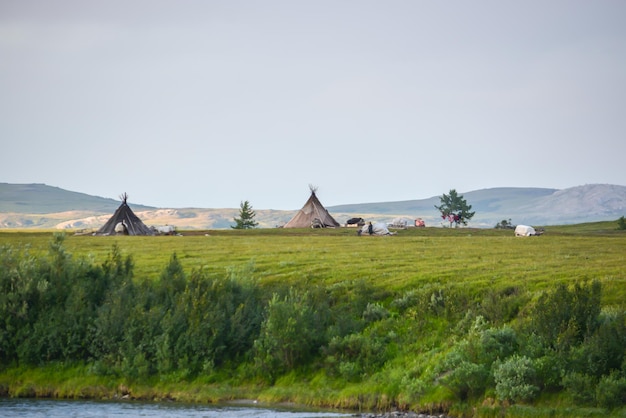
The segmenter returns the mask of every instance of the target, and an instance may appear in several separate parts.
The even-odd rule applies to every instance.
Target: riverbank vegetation
[[[217,231],[181,237],[107,237],[75,236],[46,232],[2,232],[0,236],[0,395],[17,396],[167,399],[212,403],[235,398],[367,410],[445,411],[455,416],[623,416],[626,399],[626,235],[610,223],[550,228],[542,237],[515,238],[510,231],[465,229],[413,228],[389,237],[359,237],[350,229]]]

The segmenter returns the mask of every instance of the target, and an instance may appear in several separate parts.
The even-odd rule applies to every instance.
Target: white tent
[[[410,226],[414,226],[414,221],[408,218],[404,218],[400,217],[398,218],[394,218],[388,225],[389,227],[394,228],[400,228],[404,229]]]
[[[384,223],[368,223],[360,228],[359,235],[374,235],[378,236],[387,235],[392,235],[395,233],[391,233],[387,227]],[[371,225],[371,231],[369,230]]]
[[[536,231],[535,230],[532,226],[522,225],[518,225],[515,229],[515,236],[519,237],[522,236],[533,236],[537,235]]]

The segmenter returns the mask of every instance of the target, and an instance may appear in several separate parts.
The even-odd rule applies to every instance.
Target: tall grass
[[[541,237],[515,238],[511,231],[433,228],[402,230],[393,237],[358,237],[352,229],[344,228],[332,230],[302,230],[266,229],[241,231],[208,231],[206,235],[163,237],[101,237],[68,235],[64,245],[74,257],[103,260],[115,244],[123,254],[131,255],[135,265],[135,279],[153,280],[159,277],[172,254],[176,253],[186,272],[201,269],[220,274],[234,268],[253,263],[257,275],[264,284],[307,281],[327,285],[350,280],[365,280],[373,286],[395,291],[400,291],[429,283],[435,283],[464,286],[471,293],[473,289],[487,286],[496,288],[522,284],[532,291],[549,288],[556,283],[588,278],[600,280],[605,287],[604,298],[605,305],[617,304],[626,299],[624,268],[626,260],[626,236],[624,232],[606,235],[590,232],[587,224],[578,226],[553,227]],[[0,232],[0,244],[29,245],[32,252],[46,253],[52,232]],[[606,223],[599,223],[593,231],[609,230]]]

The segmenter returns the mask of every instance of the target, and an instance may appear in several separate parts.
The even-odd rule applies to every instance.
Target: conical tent
[[[339,227],[340,225],[330,214],[324,207],[316,196],[316,189],[311,186],[311,196],[304,205],[292,219],[288,223],[284,225],[284,228],[297,228],[320,227]]]
[[[154,235],[153,230],[148,227],[136,216],[127,203],[128,196],[125,192],[121,197],[122,203],[118,208],[113,215],[96,233],[96,235],[114,235],[118,234],[131,235]]]

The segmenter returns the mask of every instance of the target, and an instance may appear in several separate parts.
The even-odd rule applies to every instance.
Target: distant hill
[[[32,214],[46,214],[73,211],[90,211],[104,213],[111,213],[117,209],[121,202],[117,200],[89,195],[42,184],[16,184],[0,183],[0,212]],[[155,209],[154,207],[138,205],[133,205],[133,209],[142,210]]]
[[[555,189],[531,188],[493,188],[463,193],[459,192],[477,214],[482,213],[489,213],[506,211],[512,208],[525,204],[531,199],[548,196],[559,190]],[[432,212],[436,212],[434,206],[440,204],[440,199],[438,195],[427,199],[391,202],[369,203],[334,206],[326,209],[336,211],[359,212],[387,214],[414,214],[424,216],[433,216]]]
[[[469,226],[483,228],[491,228],[501,221],[510,219],[513,224],[527,224],[537,226],[555,225],[614,220],[626,215],[626,186],[599,184],[591,184],[561,190],[542,188],[494,188],[460,193],[476,213]],[[73,192],[42,184],[14,184],[0,183],[0,228],[51,228],[96,229],[103,225],[119,206],[120,201]],[[410,221],[419,217],[425,220],[427,226],[441,226],[442,222],[434,206],[440,204],[439,195],[426,199],[405,201],[353,204],[327,207],[332,216],[341,223],[354,216],[359,216],[372,221],[389,222],[401,217]],[[233,218],[238,216],[238,209],[182,208],[157,208],[129,203],[132,209],[147,225],[174,225],[181,229],[213,229],[228,228],[234,223]],[[297,211],[256,210],[256,219],[260,227],[271,228],[285,224]]]
[[[564,224],[610,220],[626,215],[626,186],[602,184],[594,184],[574,187],[562,190],[542,188],[493,188],[463,193],[459,192],[476,213],[471,222],[471,226],[484,227],[492,227],[502,220],[510,219],[513,224],[547,225]],[[336,212],[392,214],[404,214],[425,219],[431,224],[440,224],[439,214],[434,206],[440,204],[439,195],[428,199],[406,201],[334,206],[326,208],[332,213]]]

